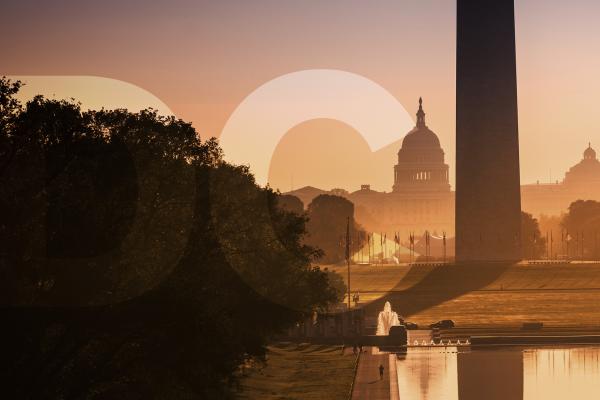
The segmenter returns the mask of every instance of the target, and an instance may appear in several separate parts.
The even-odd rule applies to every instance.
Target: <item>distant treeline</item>
[[[554,257],[570,258],[592,260],[600,260],[600,202],[592,200],[578,200],[570,204],[566,213],[560,216],[540,216],[538,237],[541,237],[541,245],[540,254],[544,255],[551,252]]]

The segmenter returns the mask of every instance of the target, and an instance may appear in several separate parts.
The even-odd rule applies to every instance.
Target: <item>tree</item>
[[[263,357],[268,338],[339,299],[339,281],[311,263],[321,252],[304,243],[306,217],[278,208],[280,194],[258,186],[247,167],[227,165],[215,140],[201,141],[190,124],[172,117],[162,117],[150,109],[135,114],[123,110],[83,112],[77,103],[36,97],[23,107],[12,100],[19,87],[4,78],[0,80],[0,141],[10,149],[11,158],[0,172],[0,262],[3,329],[0,334],[5,374],[5,393],[12,398],[191,398],[225,398],[233,386],[238,366],[247,359]]]
[[[597,259],[600,258],[600,202],[589,200],[579,200],[574,202],[569,206],[568,213],[563,217],[562,226],[569,234],[570,238],[569,253],[574,257],[584,257]]]
[[[285,210],[291,212],[298,214],[304,213],[304,205],[301,199],[297,197],[292,195],[287,194],[279,196],[278,202],[280,207]]]
[[[362,238],[366,235],[358,235],[356,233],[362,230],[354,220],[354,204],[345,198],[339,196],[323,194],[315,197],[308,207],[308,214],[309,220],[307,225],[308,235],[305,241],[310,245],[322,249],[324,253],[321,261],[325,263],[337,263],[345,260],[345,241],[346,229],[348,218],[350,218],[350,234],[351,240],[356,240],[357,235]]]
[[[327,274],[328,278],[328,281],[330,285],[334,290],[336,294],[336,298],[338,302],[343,301],[345,296],[347,292],[347,286],[342,276],[338,273],[329,269],[325,268],[324,270]]]
[[[546,254],[546,239],[540,233],[538,222],[531,214],[525,212],[521,212],[521,250],[523,259],[532,258],[540,258]]]

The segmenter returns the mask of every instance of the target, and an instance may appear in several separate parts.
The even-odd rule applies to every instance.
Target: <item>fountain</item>
[[[380,312],[378,318],[378,322],[376,334],[378,336],[385,336],[389,335],[390,328],[393,326],[400,326],[400,322],[397,313],[393,311],[389,302],[386,302],[383,311]]]

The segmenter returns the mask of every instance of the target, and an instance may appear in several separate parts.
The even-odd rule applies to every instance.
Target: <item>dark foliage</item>
[[[202,143],[190,124],[146,110],[136,114],[124,110],[83,112],[76,103],[36,98],[22,107],[14,98],[20,84],[0,78],[0,213],[0,300],[3,324],[0,347],[3,361],[2,384],[6,398],[55,398],[72,399],[225,398],[235,386],[236,369],[248,358],[263,356],[265,343],[273,335],[339,298],[339,282],[329,282],[330,274],[312,266],[311,262],[320,252],[304,244],[305,217],[277,208],[279,194],[258,186],[247,168],[226,164],[214,139]]]
[[[301,199],[295,196],[287,194],[279,196],[279,204],[281,208],[287,211],[296,213],[297,214],[302,214],[304,211],[304,205]]]
[[[318,247],[323,250],[324,254],[321,260],[324,263],[338,263],[345,260],[345,247],[347,224],[348,218],[350,218],[350,235],[352,248],[356,249],[360,247],[360,243],[354,243],[357,237],[364,241],[366,236],[358,224],[354,221],[354,204],[347,199],[339,196],[323,194],[315,197],[308,207],[308,219],[307,229],[309,234],[306,239],[307,244]]]
[[[525,212],[521,212],[521,246],[522,258],[527,259],[536,259],[546,255],[546,238],[541,235],[538,222],[531,214]]]
[[[569,211],[564,217],[562,223],[564,230],[563,235],[568,231],[569,241],[569,256],[577,258],[600,259],[600,202],[589,200],[579,200],[572,203],[569,207]]]

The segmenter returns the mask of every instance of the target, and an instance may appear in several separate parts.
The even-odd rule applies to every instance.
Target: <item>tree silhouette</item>
[[[534,258],[539,258],[546,254],[546,238],[540,233],[538,221],[530,214],[525,212],[521,212],[521,250],[523,259]]]
[[[309,220],[307,226],[309,234],[306,239],[307,243],[323,250],[323,256],[320,260],[325,263],[337,263],[345,260],[345,240],[347,220],[350,218],[351,224],[351,240],[364,240],[362,235],[355,234],[362,229],[354,221],[354,207],[353,203],[343,197],[332,195],[323,194],[315,197],[308,207],[308,214]],[[352,248],[358,248],[357,243],[352,243]],[[361,239],[355,239],[358,235]]]
[[[21,84],[2,78],[0,82],[0,142],[1,146],[0,195],[0,301],[3,321],[2,340],[4,394],[11,398],[225,398],[233,386],[239,365],[249,358],[264,356],[264,347],[270,337],[338,299],[338,282],[330,282],[330,274],[311,265],[319,251],[303,243],[306,218],[278,207],[280,195],[267,188],[259,187],[246,167],[227,165],[215,140],[201,141],[190,124],[172,117],[162,117],[152,110],[131,113],[125,110],[82,111],[77,103],[37,97],[22,107],[14,98]]]
[[[568,212],[564,217],[562,223],[563,228],[568,231],[571,238],[571,252],[581,257],[581,249],[583,246],[583,256],[596,259],[600,258],[600,202],[592,200],[579,200],[572,203],[569,207]]]

